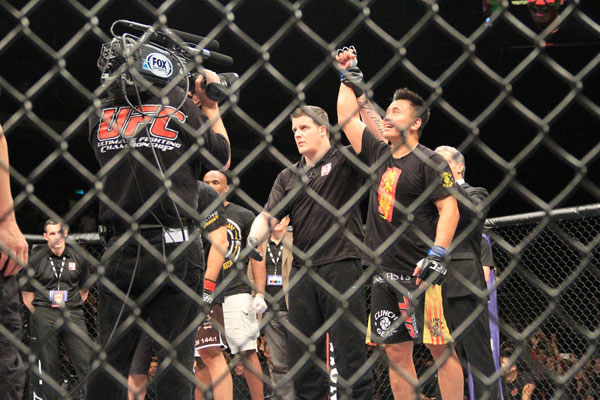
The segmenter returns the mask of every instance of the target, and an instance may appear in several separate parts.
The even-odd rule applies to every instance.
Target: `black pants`
[[[63,309],[39,306],[31,316],[31,350],[39,357],[39,362],[35,367],[38,372],[48,374],[52,380],[45,379],[41,381],[38,375],[32,374],[33,388],[35,395],[40,396],[45,400],[59,399],[60,395],[53,387],[53,383],[60,385],[60,350],[61,340],[64,345],[68,356],[77,374],[77,382],[82,381],[87,375],[89,370],[90,348],[86,343],[88,339],[88,332],[82,308],[72,309]]]
[[[491,348],[489,325],[489,319],[487,305],[487,301],[473,295],[454,298],[448,298],[448,309],[447,316],[451,334],[455,340],[455,346],[457,354],[463,365],[469,364],[473,375],[474,390],[476,399],[499,399],[498,384],[486,386],[479,378],[480,374],[490,378],[496,371]],[[464,321],[471,317],[471,315],[477,308],[479,304],[485,307],[483,311],[463,333],[457,336],[454,332]]]
[[[309,338],[319,330],[319,336],[313,338],[307,343],[296,337],[292,331],[289,335],[288,356],[289,370],[295,369],[297,363],[302,367],[294,375],[294,389],[298,399],[315,400],[326,400],[330,391],[329,377],[325,369],[327,364],[325,336],[328,330],[334,347],[335,363],[340,377],[351,383],[345,385],[338,380],[337,399],[353,398],[360,399],[372,399],[372,387],[373,377],[371,367],[361,371],[367,364],[367,359],[365,339],[366,335],[366,314],[365,295],[363,287],[352,288],[359,278],[362,271],[359,260],[351,259],[308,268],[343,295],[349,289],[356,293],[349,299],[345,310],[340,297],[327,290],[307,274],[303,276],[298,283],[294,283],[302,269],[292,268],[290,280],[291,289],[289,296],[289,320],[292,325]],[[313,358],[304,359],[311,349],[310,343],[315,345]],[[343,315],[333,316],[342,309]]]
[[[110,259],[104,261],[106,268],[105,277],[112,285],[101,281],[99,303],[100,344],[106,353],[106,362],[115,370],[107,372],[105,364],[95,371],[88,388],[88,399],[110,399],[119,400],[127,398],[126,381],[136,346],[141,336],[141,330],[132,319],[132,308],[126,305],[120,314],[125,298],[110,289],[114,284],[125,294],[131,284],[130,300],[135,300],[141,312],[139,316],[151,326],[159,335],[149,334],[155,342],[154,349],[159,360],[159,366],[155,379],[156,399],[192,399],[194,380],[192,372],[194,351],[194,337],[201,320],[194,322],[199,316],[201,298],[198,294],[201,287],[201,245],[198,241],[164,244],[162,234],[158,233],[147,237],[160,254],[168,256],[180,246],[188,246],[172,261],[173,271],[167,272],[168,266],[133,241],[119,248]],[[116,238],[109,242],[107,253],[111,253]]]
[[[19,312],[20,306],[16,276],[6,277],[0,272],[0,324],[9,331],[10,337],[0,333],[0,396],[5,399],[10,400],[21,400],[25,382],[25,372],[23,364],[18,352],[17,348],[12,341],[21,339],[21,320]]]

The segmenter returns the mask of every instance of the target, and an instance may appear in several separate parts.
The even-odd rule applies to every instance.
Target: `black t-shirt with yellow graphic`
[[[204,256],[202,260],[202,268],[204,273],[206,268],[205,267],[211,247],[211,243],[207,235],[223,226],[227,226],[227,216],[222,199],[219,198],[219,194],[208,184],[198,180],[198,211],[201,217],[199,221],[202,232],[202,240],[204,251]],[[223,292],[220,290],[216,292],[216,296],[213,302],[215,304],[221,304],[223,301]]]
[[[198,211],[201,217],[200,223],[203,235],[214,231],[220,227],[225,226],[227,222],[227,216],[222,202],[219,198],[219,194],[209,185],[201,181],[198,181],[198,195],[199,199],[198,204]]]
[[[251,287],[248,283],[247,272],[249,258],[240,259],[239,256],[246,244],[246,240],[255,217],[253,212],[243,207],[229,202],[225,208],[227,219],[228,249],[220,276],[219,283],[224,282],[226,285],[224,296],[251,292]]]
[[[366,229],[366,244],[379,258],[380,264],[387,269],[406,274],[412,274],[417,262],[424,257],[434,241],[439,215],[435,202],[450,195],[449,189],[454,186],[454,180],[450,169],[443,157],[432,150],[420,144],[409,154],[400,158],[393,158],[390,145],[380,141],[366,128],[362,140],[362,148],[359,157],[369,165],[376,165],[377,178],[370,192],[369,206]],[[370,264],[378,259],[368,254],[364,257]]]

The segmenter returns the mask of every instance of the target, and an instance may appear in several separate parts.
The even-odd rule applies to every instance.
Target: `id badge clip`
[[[64,308],[67,300],[68,300],[68,291],[64,290],[51,290],[49,293],[49,299],[52,303],[52,307],[59,308]]]
[[[267,275],[267,286],[283,286],[283,279],[282,275]]]
[[[166,229],[163,234],[165,242],[165,243],[169,244],[170,243],[180,243],[186,241],[188,238],[188,228],[184,228],[183,230],[179,228],[174,228],[176,229]]]

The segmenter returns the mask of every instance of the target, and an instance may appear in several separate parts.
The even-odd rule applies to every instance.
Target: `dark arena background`
[[[234,85],[235,95],[220,105],[231,144],[230,199],[259,213],[279,172],[299,159],[288,115],[302,104],[319,105],[329,113],[333,144],[348,144],[335,118],[340,73],[333,64],[332,53],[343,46],[355,45],[370,97],[382,116],[396,88],[409,87],[423,96],[431,107],[431,119],[420,140],[426,146],[453,145],[466,157],[466,181],[489,190],[487,227],[496,260],[496,282],[484,296],[497,293],[500,350],[511,354],[510,362],[536,382],[540,398],[600,399],[600,271],[598,247],[600,238],[600,1],[596,0],[564,0],[554,21],[545,26],[538,26],[526,1],[462,0],[184,0],[180,1],[0,0],[0,119],[9,147],[11,184],[17,220],[30,245],[46,243],[41,236],[47,218],[63,220],[82,247],[99,261],[104,250],[96,234],[99,199],[93,193],[99,168],[88,140],[87,118],[101,90],[97,62],[102,44],[111,41],[110,25],[118,19],[171,28],[220,41],[219,52],[234,58],[231,65],[224,66],[207,59],[202,65],[217,72],[236,72],[241,77]],[[424,347],[414,347],[421,395],[436,399],[435,373]],[[392,399],[383,351],[369,348],[375,364],[377,399]],[[85,306],[91,341],[97,337],[95,288]],[[33,369],[35,357],[28,349],[28,312],[23,308],[23,353],[27,368]],[[62,365],[65,393],[76,399],[79,393],[69,385],[73,372],[66,357]],[[234,399],[250,398],[245,384],[237,385],[236,376]],[[364,216],[368,198],[365,194],[361,203]]]

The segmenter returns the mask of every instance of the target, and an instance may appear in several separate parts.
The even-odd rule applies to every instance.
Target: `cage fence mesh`
[[[593,214],[584,217],[572,210],[560,219],[533,222],[515,215],[511,221],[492,228],[494,235],[502,240],[502,244],[494,243],[494,252],[500,281],[498,285],[498,304],[499,318],[503,326],[501,347],[509,353],[518,347],[524,350],[520,357],[521,366],[539,385],[540,389],[552,395],[561,390],[561,394],[570,398],[598,393],[598,383],[593,371],[598,357],[597,338],[600,325],[598,278],[598,251],[597,240],[600,228],[598,216]],[[537,230],[536,236],[531,237],[531,233]]]
[[[202,15],[195,15],[207,40],[224,39],[223,53],[236,52],[240,78],[233,86],[234,93],[219,108],[231,137],[232,169],[228,172],[232,195],[258,214],[277,172],[298,160],[296,149],[289,136],[289,113],[324,91],[333,99],[338,87],[331,53],[344,45],[357,44],[366,89],[377,110],[383,114],[390,94],[385,88],[414,85],[437,115],[436,127],[448,137],[423,138],[432,149],[446,139],[483,167],[471,173],[491,191],[485,205],[517,203],[522,208],[550,211],[580,195],[584,202],[599,202],[600,192],[594,171],[600,151],[600,140],[586,138],[586,129],[594,129],[600,116],[598,92],[600,54],[591,50],[579,57],[553,50],[551,41],[563,32],[577,30],[575,49],[597,48],[600,34],[597,5],[581,0],[564,1],[555,20],[540,29],[530,19],[528,7],[517,2],[485,0],[490,20],[468,21],[473,14],[448,13],[450,7],[478,9],[482,4],[474,1],[452,6],[446,1],[336,1],[333,9],[317,1],[201,1]],[[109,23],[121,17],[116,8],[130,19],[140,16],[158,31],[178,20],[183,26],[195,27],[180,16],[198,8],[196,1],[130,1],[126,5],[111,1],[0,1],[0,53],[12,66],[0,70],[3,108],[0,117],[8,142],[19,144],[28,140],[33,167],[10,155],[15,207],[21,224],[35,234],[44,218],[61,219],[83,233],[84,217],[95,213],[101,203],[131,223],[140,222],[104,195],[100,177],[115,170],[130,155],[155,176],[158,170],[136,150],[120,152],[115,163],[99,171],[87,144],[87,119],[100,111],[99,99],[106,96],[106,87],[98,85],[97,56],[101,44],[110,42]],[[598,245],[600,241],[600,217],[593,214],[578,219],[576,213],[564,218],[523,220],[517,215],[501,226],[490,224],[498,275],[497,293],[502,352],[515,355],[511,362],[539,388],[539,398],[596,398],[600,392],[600,360],[597,344],[600,328]],[[82,253],[91,260],[94,285],[84,307],[90,343],[98,340],[98,281],[106,277],[98,272],[105,249],[98,239],[75,235]],[[421,395],[436,398],[435,368],[427,349],[416,345],[414,355]],[[392,399],[387,361],[381,347],[368,348],[375,376],[374,398]],[[81,395],[75,388],[74,371],[63,350],[60,382],[73,399]],[[198,151],[210,159],[197,132],[189,132],[199,143],[166,172],[169,178]],[[234,375],[234,399],[250,398],[248,387],[241,376]],[[521,133],[508,148],[503,137],[484,135],[491,128]],[[59,188],[69,180],[86,189],[82,195],[66,198]],[[550,190],[536,179],[541,163],[558,184]],[[518,45],[500,47],[509,55],[503,58],[489,50],[490,44],[517,38]],[[43,17],[57,7],[66,23],[58,29]],[[344,134],[332,117],[332,145],[342,148]],[[150,253],[152,246],[131,225],[125,231]],[[352,202],[364,202],[373,182],[367,178]],[[129,73],[144,84],[152,83],[125,62],[118,73]],[[28,311],[22,307],[23,343],[28,345]],[[200,214],[178,196],[177,205],[198,218]],[[582,126],[567,139],[560,133],[575,123]],[[23,357],[31,371],[36,355],[27,350]],[[312,192],[313,198],[338,216],[342,214]],[[269,374],[269,360],[260,352],[266,380]],[[151,196],[141,208],[150,209],[158,199]],[[320,243],[324,243],[339,229],[334,225]],[[201,305],[201,296],[192,293],[188,300]],[[425,56],[428,52],[441,54],[435,63]],[[26,79],[19,79],[24,67],[31,68]],[[185,292],[185,283],[176,280],[173,285]],[[46,241],[29,235],[31,245]],[[232,372],[239,360],[229,357]],[[542,73],[545,85],[532,78]],[[362,167],[355,157],[347,155],[355,166]],[[373,172],[362,165],[364,176]],[[252,29],[255,24],[265,25],[262,30]],[[176,44],[185,41],[174,33]],[[265,384],[266,395],[275,390]],[[339,315],[325,323],[336,324]],[[140,327],[139,319],[129,323]],[[157,197],[168,190],[161,187]]]

